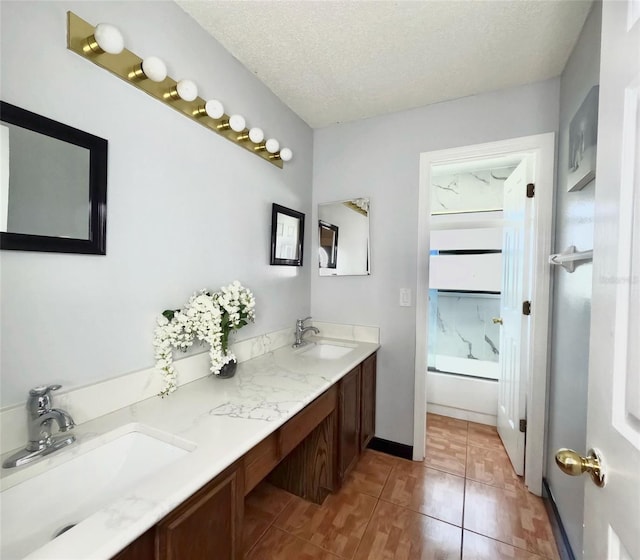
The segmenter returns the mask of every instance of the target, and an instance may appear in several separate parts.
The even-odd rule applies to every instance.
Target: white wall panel
[[[432,250],[502,250],[502,228],[496,227],[494,228],[460,229],[444,230],[431,230],[430,245]]]
[[[497,414],[498,383],[494,381],[481,380],[434,372],[427,372],[427,393],[428,397],[427,410],[433,410],[433,405],[448,407],[463,411],[491,416],[495,418]]]
[[[429,289],[463,290],[474,291],[492,291],[499,292],[501,288],[502,256],[499,252],[474,255],[434,255],[430,256]]]

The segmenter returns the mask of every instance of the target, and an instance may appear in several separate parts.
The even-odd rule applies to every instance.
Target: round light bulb
[[[95,40],[99,47],[105,52],[111,54],[118,54],[122,52],[124,48],[124,40],[122,35],[118,28],[113,25],[106,23],[100,23],[95,27],[94,36]]]
[[[263,130],[257,127],[254,127],[249,130],[249,138],[252,142],[257,144],[261,143],[264,139],[264,134]]]
[[[236,114],[229,117],[229,125],[232,130],[236,132],[240,132],[244,130],[246,126],[246,120],[240,115]]]
[[[214,119],[220,119],[224,114],[224,108],[221,102],[217,100],[213,99],[207,101],[205,105],[205,110],[208,116]]]
[[[186,79],[178,82],[176,88],[178,96],[182,99],[189,102],[193,101],[197,98],[198,94],[198,90],[196,84],[190,80]]]
[[[152,81],[157,82],[162,82],[167,76],[167,68],[165,63],[159,57],[151,56],[144,59],[142,63],[142,69],[146,77]]]
[[[283,161],[287,162],[291,160],[292,158],[292,151],[288,148],[285,147],[280,150],[280,159]]]
[[[272,138],[271,138],[266,141],[266,143],[265,147],[268,153],[275,154],[279,149],[279,143],[276,139]]]

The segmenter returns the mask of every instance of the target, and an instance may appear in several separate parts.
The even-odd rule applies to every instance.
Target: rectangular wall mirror
[[[319,229],[319,275],[324,276],[370,275],[369,217],[370,209],[370,198],[356,198],[347,200],[322,204],[318,205]]]
[[[95,254],[105,255],[106,251],[106,196],[107,174],[107,141],[98,137],[7,103],[0,103],[0,249],[11,250]]]
[[[273,203],[272,208],[271,256],[270,265],[302,266],[303,262],[304,224],[305,215],[299,212]]]

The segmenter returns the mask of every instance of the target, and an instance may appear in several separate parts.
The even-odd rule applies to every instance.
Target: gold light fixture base
[[[109,54],[100,50],[96,51],[92,45],[95,41],[94,34],[96,28],[73,13],[68,11],[68,24],[67,45],[68,49],[97,65],[107,70],[137,88],[141,90],[202,126],[206,127],[231,142],[254,154],[281,169],[283,165],[282,159],[270,159],[269,154],[263,151],[253,149],[252,143],[238,140],[238,133],[230,129],[219,129],[217,125],[228,120],[230,116],[224,115],[219,119],[214,119],[206,115],[202,115],[198,108],[205,105],[205,100],[199,97],[189,103],[179,98],[165,97],[168,92],[175,91],[177,81],[169,77],[160,82],[144,79],[134,70],[141,67],[142,59],[127,49],[118,54]]]
[[[343,202],[344,206],[366,217],[368,216],[368,212],[362,208],[361,209],[358,205],[351,201],[347,201]]]

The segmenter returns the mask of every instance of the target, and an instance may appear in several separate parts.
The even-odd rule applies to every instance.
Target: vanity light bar
[[[153,57],[144,60],[125,48],[120,49],[110,48],[112,54],[100,46],[95,34],[97,29],[73,13],[69,11],[67,42],[68,49],[99,66],[107,70],[192,120],[267,161],[279,168],[283,168],[283,162],[291,159],[291,151],[287,149],[279,150],[279,145],[275,139],[268,140],[269,148],[265,146],[261,129],[255,128],[247,131],[244,118],[239,115],[225,115],[221,104],[216,100],[205,101],[197,95],[197,86],[189,80],[177,81],[166,75],[166,68],[162,68],[162,61]],[[267,150],[277,145],[274,153]]]

